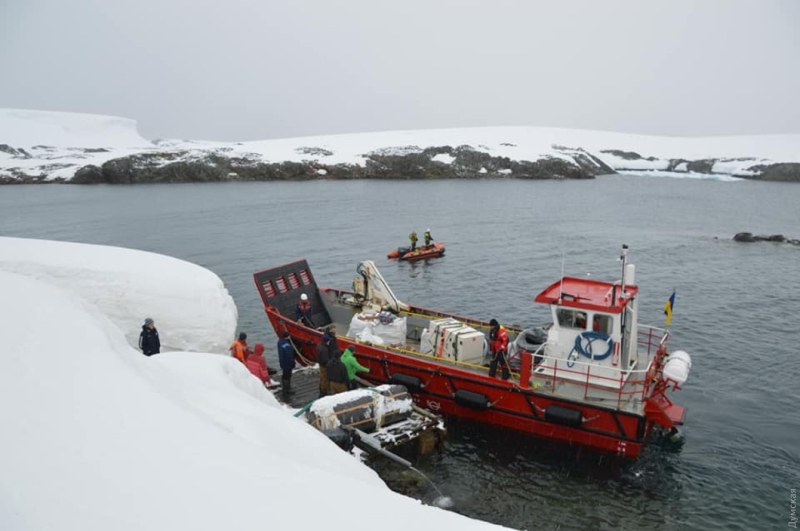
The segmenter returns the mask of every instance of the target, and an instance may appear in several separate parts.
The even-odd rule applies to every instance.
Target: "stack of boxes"
[[[431,355],[460,362],[479,364],[484,358],[486,339],[483,333],[452,318],[447,318],[431,321],[429,327],[423,334],[423,338],[427,337],[429,343]]]

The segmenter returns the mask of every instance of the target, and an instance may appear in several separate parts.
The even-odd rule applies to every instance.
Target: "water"
[[[442,492],[430,478],[418,469],[412,466],[408,467],[413,471],[417,473],[426,480],[429,485],[438,493],[438,496],[433,500],[432,505],[445,509],[450,509],[453,505],[452,499],[442,494]]]
[[[641,288],[642,322],[662,325],[664,300],[677,289],[671,346],[688,351],[694,359],[689,382],[676,399],[689,408],[683,446],[652,443],[637,461],[631,462],[450,419],[446,453],[413,464],[451,497],[456,512],[520,529],[775,529],[788,527],[790,488],[800,488],[798,439],[800,435],[797,385],[800,380],[797,323],[800,307],[800,247],[776,244],[736,244],[729,239],[739,231],[800,237],[800,186],[786,183],[723,182],[611,175],[590,181],[521,181],[337,182],[198,184],[121,187],[34,186],[0,187],[0,230],[1,234],[117,245],[169,254],[209,267],[223,279],[238,304],[241,330],[267,345],[269,361],[275,364],[275,341],[251,278],[254,271],[306,257],[321,285],[350,287],[358,260],[373,258],[401,301],[528,326],[548,321],[546,309],[532,305],[533,296],[560,276],[563,257],[566,274],[616,280],[620,245],[627,242]],[[384,258],[389,250],[406,243],[407,233],[431,227],[434,238],[447,242],[447,257],[427,263],[395,263]],[[417,497],[431,499],[438,495],[426,488]]]

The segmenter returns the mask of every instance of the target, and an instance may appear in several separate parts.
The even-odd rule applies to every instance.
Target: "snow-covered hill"
[[[383,132],[232,143],[174,140],[146,141],[138,135],[134,120],[92,115],[0,109],[0,182],[70,181],[79,182],[159,182],[336,178],[465,178],[488,177],[550,178],[587,178],[604,173],[650,171],[668,175],[722,178],[737,177],[800,181],[800,135],[777,135],[714,137],[664,137],[541,127],[504,127]]]

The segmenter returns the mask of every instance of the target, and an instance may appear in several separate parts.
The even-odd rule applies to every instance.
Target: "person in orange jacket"
[[[249,348],[246,342],[247,335],[243,332],[241,332],[238,337],[238,340],[233,343],[230,348],[231,354],[233,357],[237,359],[245,365],[247,358],[250,353]]]
[[[261,380],[264,384],[269,385],[272,383],[270,378],[266,361],[263,354],[265,348],[263,344],[259,343],[256,343],[252,354],[248,356],[245,364],[252,374]]]
[[[489,345],[492,358],[491,358],[489,370],[489,377],[495,377],[498,365],[501,367],[501,378],[505,380],[509,379],[510,373],[507,362],[506,356],[508,345],[508,336],[504,327],[500,326],[496,319],[491,319],[490,324]]]

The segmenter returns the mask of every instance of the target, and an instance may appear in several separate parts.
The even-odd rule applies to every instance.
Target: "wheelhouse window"
[[[611,315],[606,315],[596,314],[594,316],[593,327],[593,331],[601,332],[607,334],[612,334],[613,328],[613,319]]]
[[[587,316],[586,312],[561,308],[556,311],[556,314],[558,323],[560,327],[586,330]]]

